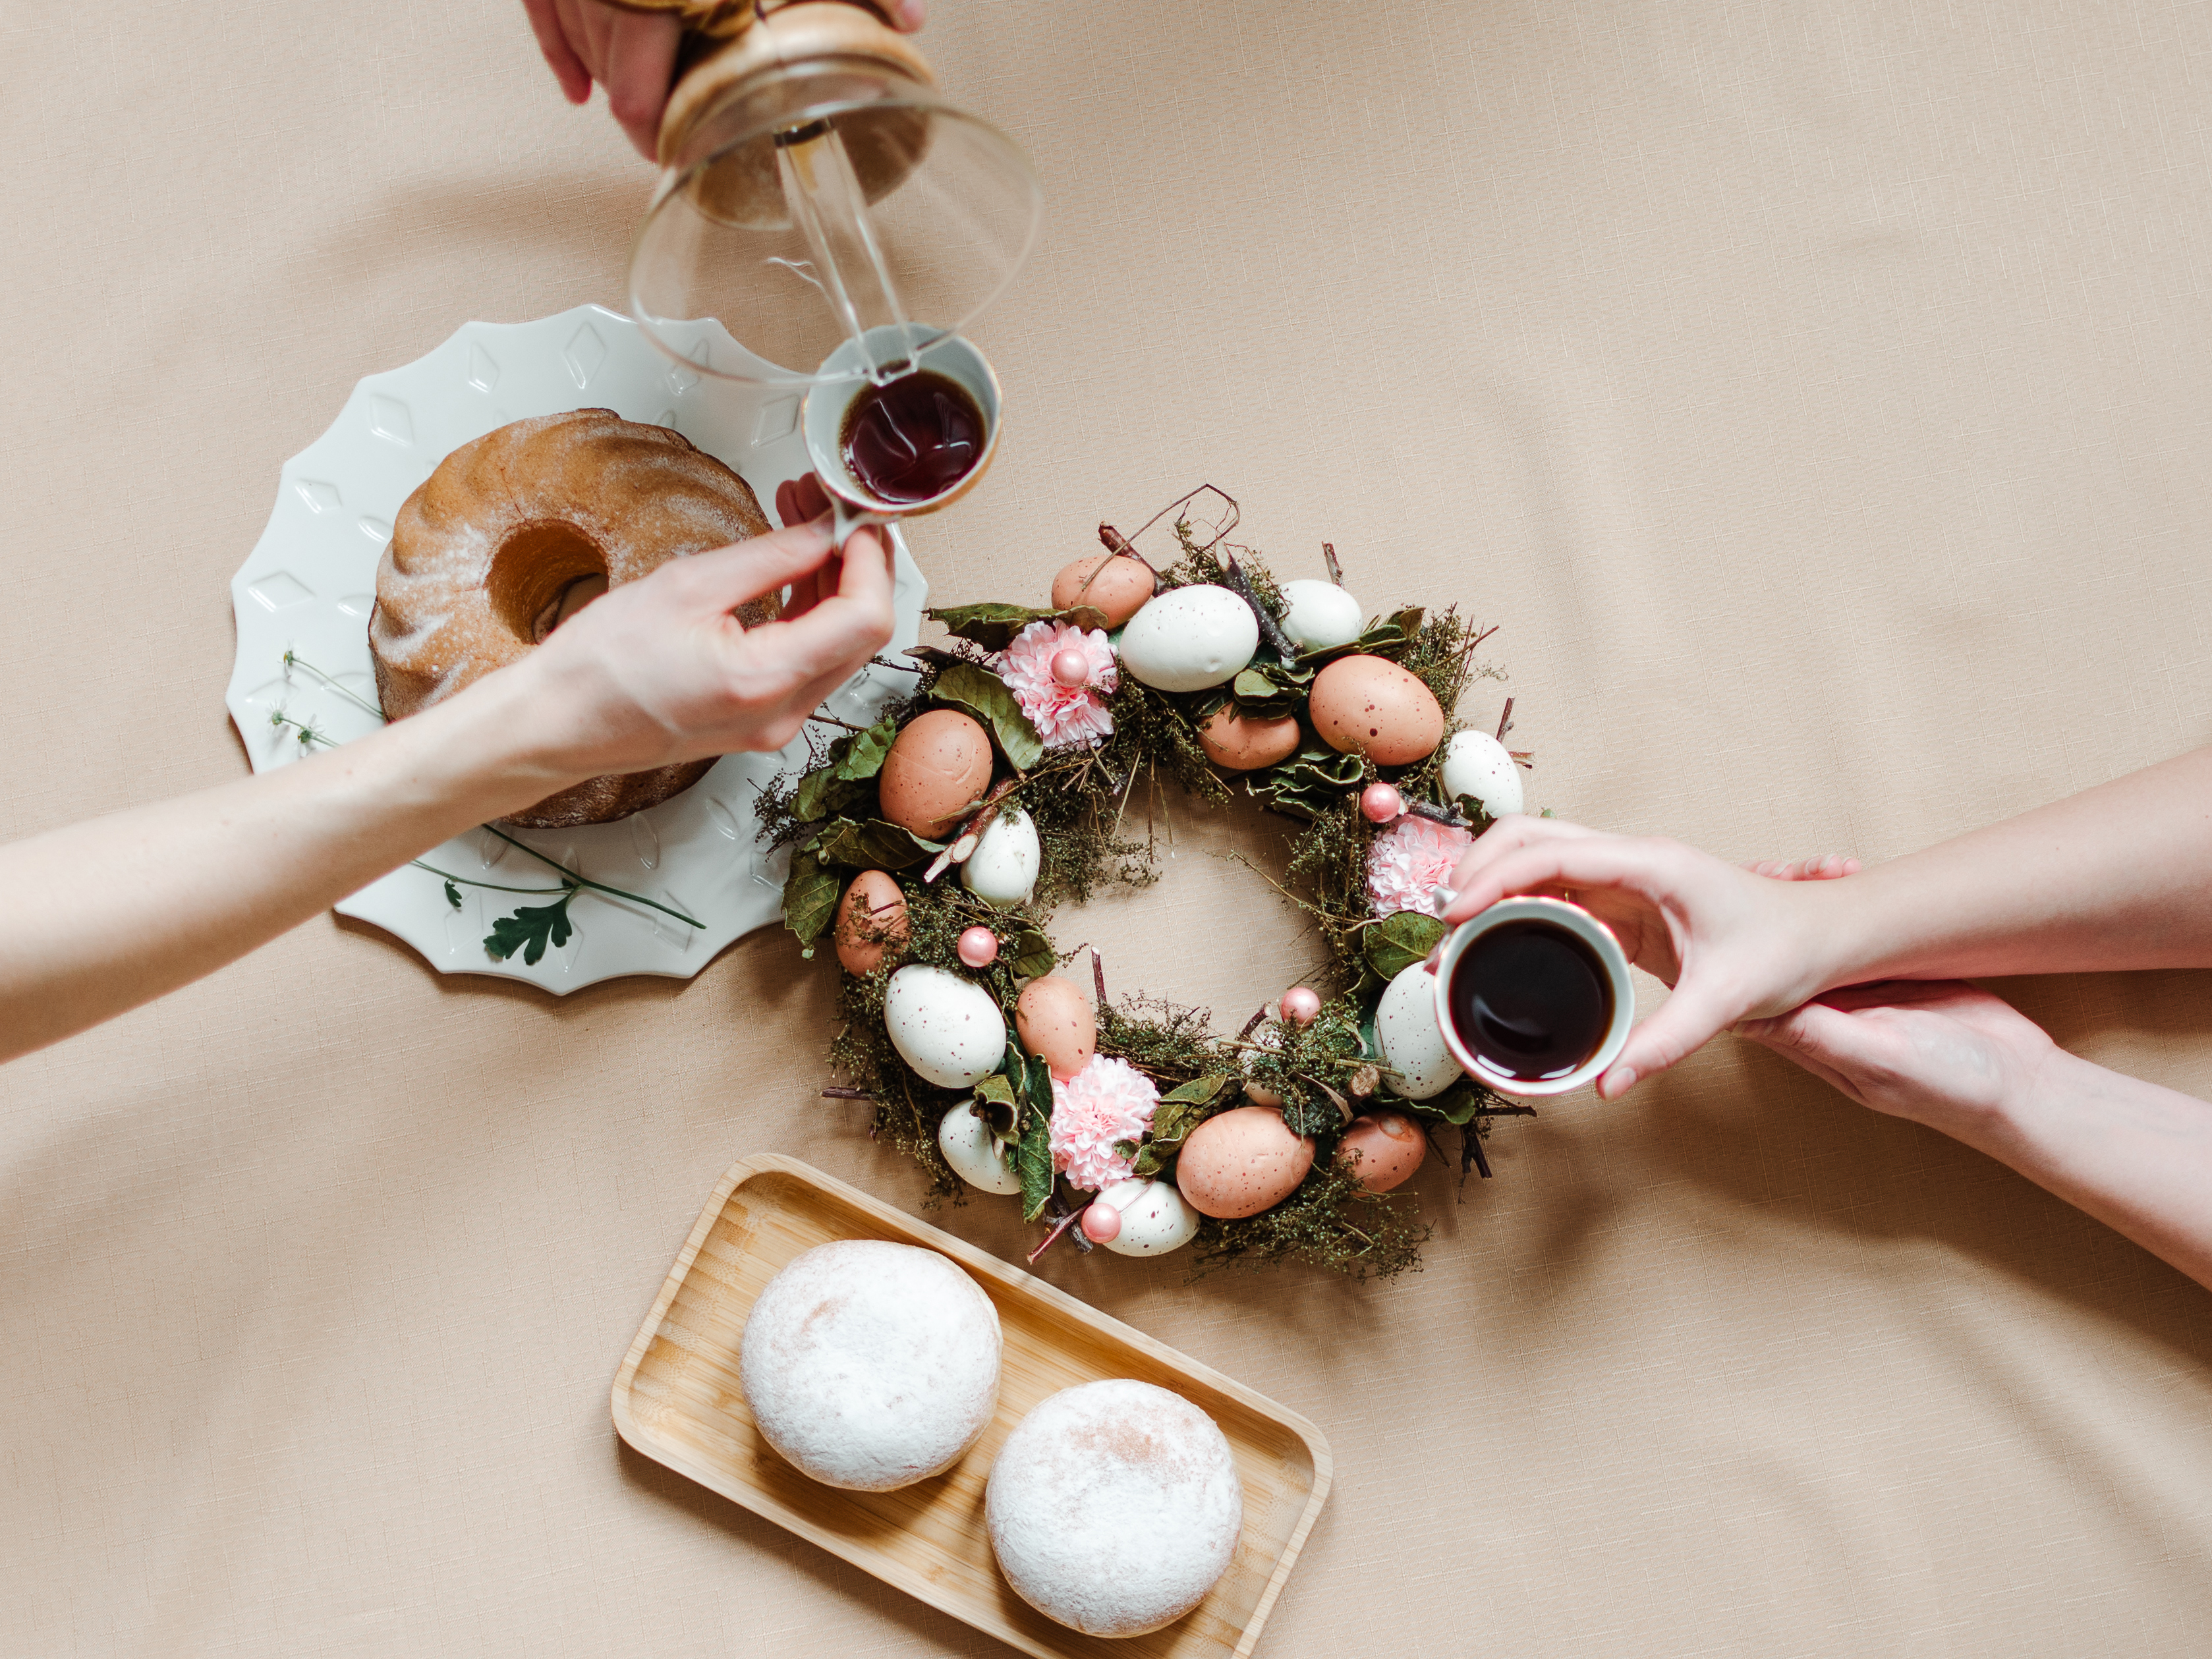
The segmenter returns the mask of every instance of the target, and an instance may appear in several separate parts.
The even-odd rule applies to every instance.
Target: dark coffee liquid
[[[1460,955],[1453,971],[1447,1000],[1460,1042],[1498,1075],[1520,1082],[1563,1078],[1587,1062],[1601,1048],[1613,1019],[1611,983],[1598,957],[1580,938],[1545,921],[1506,922],[1481,935]]]
[[[841,455],[855,480],[878,501],[905,504],[929,500],[949,490],[977,465],[983,453],[984,422],[982,413],[968,391],[947,376],[921,370],[863,390],[847,411],[841,435]]]

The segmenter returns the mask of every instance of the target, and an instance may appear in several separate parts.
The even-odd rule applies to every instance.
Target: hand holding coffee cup
[[[1837,927],[1832,902],[1814,890],[1835,883],[1801,878],[1844,874],[1850,866],[1821,865],[1790,880],[1747,871],[1670,839],[1612,835],[1565,821],[1515,815],[1501,819],[1460,860],[1437,913],[1449,925],[1467,922],[1505,899],[1524,895],[1565,895],[1603,927],[1626,960],[1673,988],[1666,1003],[1633,1030],[1595,1081],[1601,1097],[1616,1099],[1638,1081],[1670,1067],[1739,1021],[1788,1013],[1833,982],[1846,932]]]
[[[1577,1088],[1600,1078],[1622,1050],[1633,1018],[1633,992],[1626,957],[1612,932],[1582,907],[1549,896],[1506,898],[1464,922],[1444,940],[1433,963],[1437,1020],[1449,1050],[1468,1075],[1498,1092],[1519,1096],[1553,1095]]]

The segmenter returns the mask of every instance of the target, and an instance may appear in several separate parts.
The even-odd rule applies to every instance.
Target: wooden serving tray
[[[612,1416],[621,1437],[637,1450],[1036,1659],[1215,1659],[1249,1655],[1331,1486],[1331,1455],[1324,1437],[1310,1421],[1024,1272],[787,1156],[762,1153],[734,1164],[707,1204],[623,1363],[612,1389]],[[765,1283],[799,1253],[830,1240],[859,1237],[933,1248],[966,1269],[996,1304],[1005,1340],[999,1413],[977,1444],[946,1474],[891,1492],[870,1493],[833,1489],[799,1473],[760,1438],[741,1390],[738,1363],[744,1322]],[[997,1571],[984,1521],[985,1481],[1000,1446],[1019,1419],[1048,1395],[1074,1384],[1120,1376],[1169,1388],[1208,1413],[1229,1440],[1244,1485],[1244,1528],[1230,1568],[1197,1609],[1149,1636],[1115,1639],[1087,1637],[1045,1618],[1017,1597]]]

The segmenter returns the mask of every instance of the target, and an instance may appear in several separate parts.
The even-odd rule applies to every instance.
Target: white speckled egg
[[[1303,578],[1281,584],[1286,607],[1280,619],[1284,631],[1308,650],[1320,650],[1351,643],[1358,638],[1364,629],[1364,614],[1357,601],[1346,590],[1331,582]]]
[[[939,1144],[946,1162],[968,1186],[989,1194],[1012,1195],[1022,1190],[1020,1178],[1006,1164],[988,1122],[977,1114],[972,1103],[964,1103],[946,1114],[939,1124]]]
[[[1111,1206],[1120,1215],[1121,1226],[1115,1237],[1104,1242],[1104,1248],[1119,1254],[1135,1256],[1163,1255],[1188,1243],[1200,1225],[1200,1215],[1187,1204],[1172,1182],[1139,1177],[1119,1182],[1099,1194],[1096,1201]]]
[[[989,903],[1004,907],[1027,902],[1032,894],[1041,866],[1041,844],[1032,819],[1018,807],[1003,807],[994,817],[969,859],[961,866],[963,884]]]
[[[894,972],[885,990],[884,1020],[893,1046],[908,1064],[929,1082],[946,1088],[969,1088],[998,1066],[1003,1058],[1006,1042],[1006,1022],[996,1000],[981,986],[952,972],[932,966],[912,963]]]
[[[1169,591],[1146,603],[1127,623],[1118,645],[1121,665],[1144,684],[1169,692],[1193,692],[1226,683],[1250,662],[1259,641],[1258,623],[1249,606],[1231,590],[1214,585],[1194,585]]]
[[[1414,963],[1400,972],[1386,988],[1377,1006],[1374,1024],[1386,1065],[1398,1075],[1389,1079],[1396,1094],[1408,1100],[1425,1100],[1443,1092],[1462,1076],[1462,1068],[1449,1053],[1436,1018],[1435,981],[1424,963]]]
[[[1481,732],[1464,731],[1454,734],[1447,742],[1440,771],[1447,797],[1470,796],[1480,801],[1493,818],[1524,811],[1524,792],[1518,767],[1504,747],[1494,738]]]

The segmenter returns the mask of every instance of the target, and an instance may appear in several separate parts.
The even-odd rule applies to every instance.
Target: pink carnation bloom
[[[1054,1081],[1049,1144],[1054,1166],[1078,1190],[1097,1192],[1131,1176],[1132,1156],[1117,1149],[1117,1141],[1137,1145],[1150,1128],[1159,1095],[1152,1082],[1126,1060],[1096,1054],[1081,1072],[1069,1082]]]
[[[1375,913],[1379,918],[1403,909],[1430,913],[1431,889],[1447,883],[1460,859],[1474,842],[1469,831],[1408,814],[1376,837],[1370,849],[1367,883]]]
[[[1101,696],[1118,689],[1118,668],[1105,632],[1084,630],[1070,624],[1038,621],[1027,625],[1000,656],[999,672],[1048,749],[1099,743],[1115,729]],[[1063,686],[1053,675],[1054,656],[1069,648],[1083,653],[1090,671],[1085,684]]]

